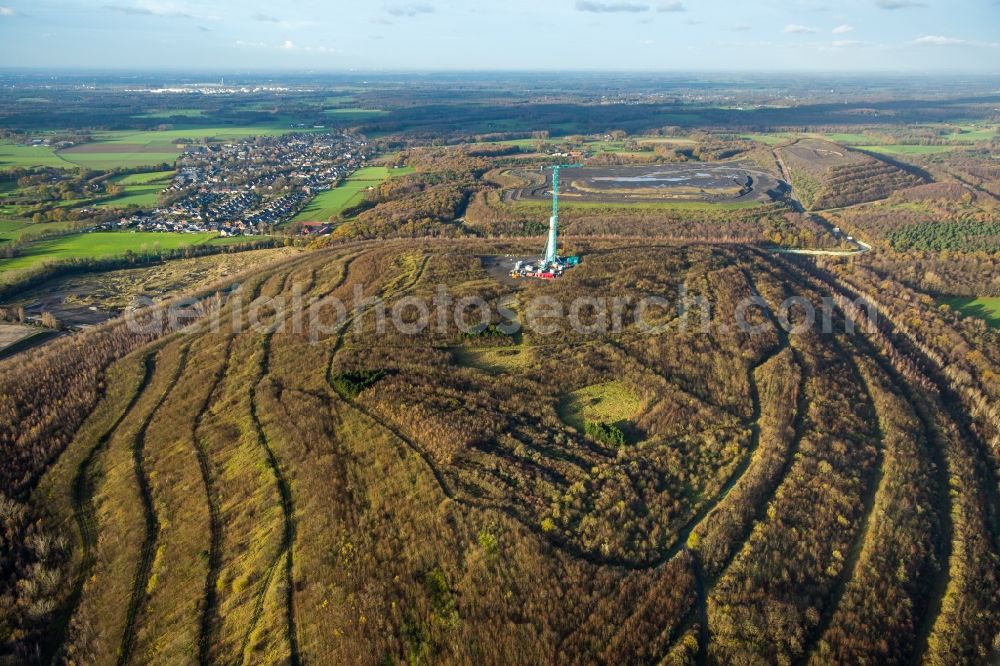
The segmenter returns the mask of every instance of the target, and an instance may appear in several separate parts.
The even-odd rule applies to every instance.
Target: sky
[[[1000,0],[491,0],[282,0],[0,0],[0,68],[245,71],[260,70],[328,71],[473,70],[603,70],[648,71],[963,72],[1000,73]]]

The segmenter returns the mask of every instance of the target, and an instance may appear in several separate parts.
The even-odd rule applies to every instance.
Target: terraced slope
[[[740,247],[589,248],[585,263],[556,285],[492,281],[477,257],[496,248],[467,241],[357,245],[297,256],[205,301],[224,315],[217,331],[203,317],[183,332],[132,340],[109,327],[85,335],[123,338],[98,371],[61,359],[66,372],[80,373],[73,403],[86,414],[41,455],[23,456],[7,476],[18,481],[48,530],[66,537],[69,555],[55,571],[67,581],[44,628],[28,625],[45,648],[76,663],[804,663],[887,662],[968,663],[986,660],[1000,625],[995,435],[973,404],[947,394],[927,349],[907,341],[894,316],[874,327],[850,301],[862,287],[816,267]],[[587,331],[555,318],[551,330],[461,329],[450,316],[419,332],[401,333],[440,284],[457,300],[474,294],[526,316],[533,297],[548,296],[568,311],[575,299],[619,298],[624,325],[601,326],[586,308],[578,312]],[[41,443],[57,421],[22,388],[28,380],[9,364],[0,366],[1,407],[14,432],[30,418]],[[802,306],[781,307],[791,296],[828,306],[829,332],[803,325]],[[649,294],[672,299],[646,312],[651,328],[635,325],[636,302]],[[586,426],[590,418],[623,430],[624,440],[613,444]],[[356,297],[386,304],[389,322],[382,331],[375,310],[354,311]],[[288,304],[299,302],[315,325],[305,327]],[[44,376],[51,362],[39,354],[31,366]],[[87,353],[85,345],[65,345],[63,355]],[[860,322],[855,333],[846,332],[845,312]],[[342,298],[343,313],[319,300]],[[738,310],[754,332],[735,325]]]
[[[834,143],[815,139],[802,139],[778,149],[791,174],[792,183],[803,203],[809,208],[815,210],[843,207],[886,198],[897,191],[923,184],[923,179],[869,154],[858,152]]]

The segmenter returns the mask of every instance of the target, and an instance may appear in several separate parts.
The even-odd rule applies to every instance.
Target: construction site
[[[565,270],[575,267],[580,263],[580,256],[560,256],[558,250],[560,178],[561,169],[576,169],[581,165],[567,165],[551,167],[551,186],[552,214],[549,221],[549,228],[544,255],[535,260],[516,260],[512,269],[509,274],[512,279],[529,278],[544,279],[549,280],[561,277]],[[540,172],[545,173],[544,167]]]

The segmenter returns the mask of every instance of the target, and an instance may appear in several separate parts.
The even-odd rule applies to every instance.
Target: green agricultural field
[[[870,144],[879,139],[876,135],[857,132],[838,132],[824,133],[802,132],[772,132],[768,133],[743,134],[739,137],[768,145],[776,145],[804,138],[818,138],[845,145],[853,146],[861,144]]]
[[[360,203],[364,192],[370,187],[375,187],[388,177],[396,177],[413,172],[412,168],[406,167],[395,169],[384,167],[366,167],[352,174],[345,182],[333,189],[320,193],[294,218],[292,222],[325,222],[340,215],[345,210]]]
[[[163,186],[155,184],[153,185],[135,185],[125,186],[125,191],[120,195],[98,201],[95,205],[101,208],[113,208],[124,209],[130,206],[147,207],[155,207],[159,199]]]
[[[130,206],[153,207],[158,203],[162,190],[169,184],[176,171],[161,171],[148,173],[131,174],[114,177],[111,181],[124,187],[124,192],[120,195],[100,200],[95,205],[104,208],[126,208]]]
[[[168,152],[121,151],[105,152],[93,149],[86,152],[75,152],[61,151],[59,156],[70,164],[64,162],[63,166],[78,166],[98,170],[109,170],[119,168],[136,168],[154,166],[165,164],[170,165],[174,163],[182,151],[178,149]]]
[[[913,145],[891,144],[889,145],[861,145],[856,147],[862,150],[889,155],[923,155],[943,153],[955,150],[956,147],[951,145]]]
[[[851,145],[868,144],[878,139],[872,135],[863,133],[827,133],[820,136],[830,141],[846,145]]]
[[[150,146],[159,146],[184,144],[185,140],[194,141],[208,140],[217,141],[235,140],[251,136],[278,136],[294,131],[285,123],[264,123],[259,125],[235,127],[227,126],[196,126],[160,131],[138,131],[128,130],[97,133],[93,136],[97,142],[103,144],[120,144]]]
[[[474,144],[476,146],[486,147],[493,146],[515,146],[521,148],[534,148],[540,141],[547,145],[554,145],[557,141],[553,139],[540,140],[538,139],[513,139],[507,140],[487,141]]]
[[[774,132],[776,133],[758,134],[745,134],[740,136],[740,138],[754,141],[768,145],[776,145],[790,141],[797,138],[800,138],[804,135],[784,132]]]
[[[1000,328],[1000,297],[981,297],[977,298],[965,297],[946,297],[938,300],[942,303],[946,304],[965,315],[984,319],[991,328]]]
[[[651,136],[649,137],[640,136],[634,138],[641,146],[648,145],[694,145],[696,140],[686,137],[676,137],[678,136],[662,137]]]
[[[115,177],[112,181],[125,186],[140,185],[163,184],[169,184],[177,172],[173,170],[163,171],[131,174]]]
[[[205,140],[222,142],[237,140],[251,136],[279,136],[293,130],[283,121],[256,126],[232,127],[209,126],[205,127],[190,127],[161,131],[114,131],[95,134],[93,142],[59,151],[56,157],[65,161],[60,166],[73,165],[96,169],[133,168],[172,164],[182,152],[186,144]]]
[[[0,276],[8,272],[31,268],[46,262],[69,259],[104,258],[125,255],[127,251],[140,252],[157,248],[170,249],[224,240],[212,233],[188,234],[141,232],[132,233],[120,232],[95,232],[74,234],[50,240],[39,241],[26,248],[21,256],[0,260]]]
[[[26,219],[0,219],[0,244],[9,241],[16,240],[28,234],[61,231],[72,228],[73,222],[52,222],[34,223]]]
[[[70,168],[75,166],[60,157],[52,148],[43,146],[27,146],[8,143],[0,143],[0,169],[21,167],[25,168],[38,167]]]
[[[998,126],[964,125],[958,125],[951,128],[959,131],[942,137],[948,141],[962,143],[988,141],[996,137],[998,130]]]
[[[14,240],[20,237],[27,229],[31,224],[30,220],[18,219],[0,219],[0,244]]]

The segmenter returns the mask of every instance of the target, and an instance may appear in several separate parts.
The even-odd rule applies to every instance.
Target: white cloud
[[[631,13],[636,13],[649,11],[650,6],[645,4],[638,4],[627,2],[616,2],[612,3],[596,2],[588,0],[578,0],[576,4],[576,9],[581,12],[602,13],[618,13],[622,12]]]
[[[402,17],[412,17],[423,14],[431,14],[435,13],[435,7],[425,4],[408,4],[404,5],[395,5],[388,7],[386,11],[393,16]]]
[[[5,7],[0,7],[0,16],[7,17],[16,15],[16,11],[12,8],[3,6]]]
[[[308,53],[331,54],[338,53],[338,50],[334,48],[322,45],[318,46],[301,46],[297,45],[291,40],[285,40],[281,46],[281,50]]]
[[[811,27],[797,24],[788,24],[784,29],[784,33],[797,34],[812,34],[817,32],[816,29]]]
[[[682,12],[686,11],[686,8],[680,0],[670,0],[663,2],[657,7],[657,11],[661,13],[678,12]]]
[[[926,35],[913,40],[909,43],[916,45],[943,46],[956,45],[960,45],[968,43],[964,40],[955,38],[935,35]]]
[[[193,15],[181,9],[174,4],[169,2],[161,2],[154,0],[141,0],[133,4],[110,4],[104,5],[105,9],[128,16],[150,16],[172,18],[181,18],[188,19],[195,18]]]
[[[252,41],[238,40],[233,43],[234,46],[242,48],[249,48],[267,50],[278,50],[288,52],[330,54],[341,53],[337,49],[327,46],[299,46],[292,40],[288,39],[279,44],[268,43],[261,41]]]
[[[974,41],[951,37],[936,35],[923,35],[907,43],[911,45],[924,46],[965,46],[981,48],[1000,48],[1000,43],[996,42],[992,42]]]
[[[854,31],[855,30],[854,26],[844,24],[836,27],[831,30],[832,34],[846,34]]]

